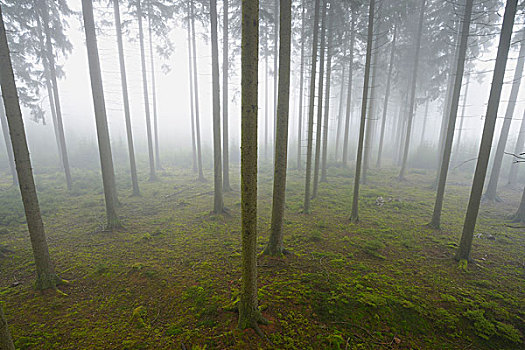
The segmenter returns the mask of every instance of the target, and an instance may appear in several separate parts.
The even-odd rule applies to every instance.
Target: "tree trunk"
[[[353,199],[350,220],[357,223],[359,220],[358,210],[359,202],[359,191],[363,154],[365,131],[367,103],[370,75],[374,27],[375,0],[370,0],[369,10],[367,43],[363,91],[360,124],[358,146],[356,164],[356,170],[354,180]]]
[[[277,114],[277,103],[278,95],[277,97],[278,85],[278,61],[279,55],[278,51],[279,29],[279,0],[274,0],[274,21],[275,19],[274,28],[274,59],[273,76],[274,80],[273,84],[274,90],[274,96],[273,100],[274,106],[273,114],[274,126],[273,138],[274,142],[274,151],[275,149],[276,136]]]
[[[15,350],[15,349],[11,335],[9,329],[6,318],[5,317],[3,309],[3,305],[4,304],[0,303],[0,349],[5,350]]]
[[[0,120],[3,132],[3,134],[7,152],[9,165],[12,178],[13,185],[17,186],[18,182],[15,163],[14,158],[13,150],[9,133],[8,125],[5,113],[5,108],[2,100],[0,103]]]
[[[283,223],[285,203],[286,176],[287,168],[287,155],[288,135],[290,84],[291,44],[291,0],[281,0],[280,19],[279,77],[278,81],[279,85],[277,110],[276,147],[275,157],[273,194],[271,228],[271,231],[268,245],[265,250],[265,253],[273,256],[280,256],[283,252]]]
[[[155,144],[155,165],[157,170],[161,170],[160,156],[159,149],[158,124],[157,108],[156,89],[155,68],[153,52],[152,30],[151,23],[151,2],[148,2],[149,5],[148,10],[148,27],[149,45],[149,49],[151,69],[151,78],[152,96],[153,118],[153,129]]]
[[[193,9],[193,0],[190,0],[190,13],[191,25],[192,39],[193,61],[194,94],[195,102],[195,122],[196,134],[197,152],[198,174],[199,172],[198,179],[200,181],[205,181],[203,173],[202,158],[201,143],[200,124],[199,101],[198,73],[196,55],[196,42],[195,25],[195,21]]]
[[[470,252],[483,189],[493,138],[499,104],[510,44],[518,0],[507,0],[496,60],[495,67],[487,109],[486,117],[480,147],[473,183],[463,229],[459,248],[456,255],[456,260],[470,260]]]
[[[318,96],[316,130],[315,152],[314,175],[313,182],[312,199],[317,197],[318,192],[319,176],[320,163],[321,143],[322,126],[323,108],[323,92],[324,82],[325,60],[326,24],[326,0],[322,0],[322,7],[321,34],[319,52],[320,61],[319,68],[320,69],[319,73]]]
[[[301,54],[300,73],[299,104],[298,123],[297,158],[297,169],[300,170],[302,169],[302,136],[303,130],[302,126],[303,116],[303,107],[304,85],[304,69],[305,59],[304,55],[305,47],[304,43],[305,41],[305,13],[306,5],[304,0],[302,1],[301,24]]]
[[[450,160],[458,108],[463,76],[470,25],[473,4],[473,0],[467,0],[465,10],[458,52],[456,66],[453,70],[456,72],[454,86],[451,100],[450,115],[447,117],[448,125],[446,137],[444,145],[442,161],[440,168],[435,204],[432,219],[429,226],[436,228],[440,228],[440,222],[444,195]]]
[[[524,68],[525,58],[525,31],[523,31],[520,46],[519,56],[515,70],[512,87],[506,111],[505,116],[493,161],[491,173],[484,198],[490,201],[502,201],[497,195],[497,188],[506,145],[511,124],[517,101]]]
[[[113,0],[115,25],[119,57],[119,62],[123,100],[128,148],[133,194],[136,196],[140,195],[136,166],[131,122],[129,101],[124,53],[123,44],[121,24],[119,4],[118,0]]]
[[[188,61],[189,75],[190,97],[190,109],[192,140],[192,160],[193,172],[198,173],[197,160],[196,139],[194,103],[193,70],[192,62],[191,29],[190,9],[190,5],[188,4],[187,30],[188,42]]]
[[[516,143],[514,153],[516,155],[520,155],[523,151],[525,140],[525,112],[524,112],[522,120],[518,137]],[[508,185],[513,186],[517,185],[517,177],[520,164],[516,162],[514,158],[512,158],[511,161],[509,176]]]
[[[310,194],[311,172],[312,164],[313,142],[314,108],[315,110],[315,81],[317,60],[318,38],[320,0],[315,0],[315,10],[313,28],[312,48],[311,65],[309,103],[308,128],[307,149],[306,172],[304,206],[303,210],[305,214],[310,213]]]
[[[384,104],[383,111],[382,121],[380,134],[380,138],[378,152],[377,162],[376,164],[377,168],[381,168],[382,153],[384,144],[384,138],[386,123],[388,107],[389,100],[392,75],[395,57],[395,50],[397,34],[397,26],[395,23],[394,28],[393,41],[392,39],[390,58],[388,72],[386,87]]]
[[[335,161],[337,162],[339,159],[339,154],[340,142],[342,123],[343,117],[342,117],[344,109],[344,98],[345,76],[345,70],[346,66],[342,63],[341,74],[341,81],[339,97],[339,108],[337,118],[336,132],[335,149]],[[346,50],[343,50],[344,54],[342,55],[346,55]]]
[[[258,96],[258,45],[259,5],[258,0],[242,1],[242,27],[241,50],[241,178],[241,193],[242,249],[242,281],[239,305],[239,316],[238,325],[239,329],[253,328],[258,329],[258,323],[265,321],[258,307],[257,288],[257,260],[256,256],[257,244],[257,134]]]
[[[518,223],[525,223],[525,188],[524,188],[520,203],[518,208],[515,214],[511,218],[513,222]]]
[[[343,141],[342,164],[346,167],[348,163],[348,146],[351,115],[352,95],[353,71],[354,46],[355,42],[355,34],[356,18],[357,16],[356,11],[352,6],[351,13],[351,22],[350,41],[349,64],[348,88],[346,104],[346,115],[344,132],[343,137]]]
[[[428,117],[429,102],[430,98],[428,97],[427,96],[425,103],[425,108],[423,122],[420,140],[420,147],[423,147],[426,128]]]
[[[330,19],[328,26],[328,42],[327,46],[326,83],[325,94],[324,117],[323,127],[322,142],[322,152],[321,171],[321,175],[320,182],[327,182],[327,159],[328,137],[329,118],[330,106],[330,94],[332,66],[333,25]]]
[[[465,91],[464,93],[462,110],[460,118],[460,126],[457,132],[458,134],[456,144],[455,152],[453,152],[454,157],[456,161],[455,162],[456,164],[460,153],[461,137],[463,132],[463,128],[465,117],[465,113],[468,93],[470,82],[470,74],[468,73],[467,72],[466,77]]]
[[[83,15],[90,76],[94,107],[99,150],[106,207],[107,223],[106,229],[111,230],[121,227],[120,222],[116,213],[116,193],[112,155],[107,119],[103,88],[96,36],[94,17],[93,13],[92,0],[82,0],[82,11]]]
[[[60,153],[62,165],[65,173],[66,183],[68,191],[72,189],[72,182],[66,145],[63,125],[61,108],[56,71],[55,58],[52,46],[50,29],[49,26],[49,17],[47,4],[43,2],[42,13],[42,19],[44,31],[46,39],[46,59],[49,70],[53,92],[54,106],[56,113],[56,125],[60,142]]]
[[[399,179],[403,180],[405,176],[409,151],[413,119],[415,102],[415,95],[417,82],[419,59],[420,52],[424,18],[425,10],[426,0],[422,0],[419,19],[418,30],[416,42],[414,62],[412,76],[410,99],[406,133],[401,169],[399,175]]]
[[[36,285],[37,289],[55,288],[60,279],[56,275],[49,253],[35,185],[33,175],[27,142],[12,66],[1,7],[0,10],[0,82],[5,109],[16,167],[20,191],[24,207],[36,268],[37,276]]]
[[[136,4],[137,8],[137,13],[139,28],[139,38],[141,59],[143,92],[147,134],[148,149],[149,159],[149,165],[150,169],[149,180],[153,181],[157,180],[154,156],[153,138],[152,134],[151,125],[149,98],[147,78],[146,67],[146,60],[145,55],[144,40],[142,18],[142,13],[141,0],[137,0]]]
[[[228,72],[229,56],[228,47],[229,43],[228,34],[228,0],[223,0],[223,88],[223,153],[223,189],[226,193],[231,190],[229,175],[229,130],[228,121],[229,117],[228,112]]]
[[[220,111],[220,97],[219,74],[218,42],[217,27],[217,15],[216,0],[210,0],[211,41],[212,55],[212,87],[213,109],[213,140],[214,162],[214,213],[218,214],[224,212],[223,197],[223,191],[222,187],[223,183],[222,175],[221,142]]]
[[[268,45],[268,26],[266,23],[265,27],[265,31],[264,35],[265,39],[265,94],[265,110],[264,131],[264,160],[268,159],[269,127],[269,68]]]

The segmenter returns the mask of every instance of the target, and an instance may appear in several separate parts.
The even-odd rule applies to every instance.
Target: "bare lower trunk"
[[[421,133],[420,142],[420,147],[423,147],[425,139],[425,135],[428,117],[429,103],[430,98],[428,97],[427,96],[425,103],[425,109],[424,113],[423,122]]]
[[[187,25],[188,45],[188,67],[189,71],[190,103],[190,109],[192,140],[192,160],[193,172],[196,173],[198,172],[197,161],[196,136],[195,122],[194,101],[194,90],[193,83],[194,81],[193,76],[192,55],[191,36],[191,32],[190,9],[188,5],[188,21]]]
[[[277,98],[278,86],[278,61],[279,55],[278,51],[279,31],[279,0],[274,0],[274,51],[273,74],[273,80],[274,94],[273,99],[274,107],[273,111],[274,129],[273,136],[274,144],[274,151],[275,149],[276,134],[277,118],[277,102],[278,96]]]
[[[343,137],[343,143],[342,162],[345,167],[348,163],[348,150],[349,136],[351,115],[352,95],[353,69],[354,48],[355,40],[355,31],[356,19],[357,15],[356,13],[356,9],[352,8],[351,21],[350,43],[349,64],[349,71],[346,107],[346,115],[344,132]]]
[[[159,148],[158,125],[157,106],[156,89],[155,68],[153,52],[153,43],[151,21],[151,3],[149,3],[148,14],[148,26],[149,46],[149,50],[151,69],[151,80],[152,96],[153,118],[153,128],[155,151],[155,165],[157,170],[161,170],[160,155]]]
[[[202,161],[201,141],[200,126],[199,101],[198,73],[196,54],[197,56],[196,47],[195,20],[194,16],[193,5],[193,0],[190,0],[190,10],[192,43],[193,59],[193,77],[194,81],[193,88],[194,86],[195,109],[195,122],[196,134],[197,154],[198,174],[199,172],[198,179],[200,181],[204,181]]]
[[[322,150],[321,171],[321,175],[320,182],[327,182],[327,158],[328,136],[329,119],[330,105],[330,87],[331,83],[332,63],[332,58],[333,30],[332,21],[330,20],[328,27],[327,63],[326,66],[327,73],[326,74],[325,102],[324,109],[323,133],[322,135]]]
[[[9,329],[6,318],[5,317],[3,309],[3,305],[4,304],[0,303],[0,349],[5,350],[15,350],[15,349],[11,335]]]
[[[12,145],[21,195],[22,199],[35,262],[37,276],[36,285],[37,289],[55,288],[59,280],[55,273],[54,267],[51,261],[49,253],[35,185],[33,175],[25,131],[13,71],[2,13],[0,7],[0,82],[5,109]]]
[[[18,181],[16,172],[16,168],[14,158],[13,150],[9,133],[7,120],[6,118],[4,105],[2,100],[0,103],[0,120],[3,132],[3,136],[5,142],[9,165],[12,178],[13,185],[18,185]]]
[[[304,67],[305,59],[304,55],[305,30],[305,13],[306,5],[304,0],[302,2],[301,25],[301,44],[300,83],[299,91],[298,124],[298,129],[297,152],[297,169],[300,170],[302,169],[302,134],[303,130],[302,126],[303,114],[303,107],[304,85]]]
[[[518,0],[507,0],[506,5],[495,67],[487,109],[486,116],[474,178],[466,214],[459,248],[456,255],[456,260],[470,260],[470,254],[476,222],[478,214],[485,179],[490,155],[499,104],[510,44]]]
[[[341,81],[339,97],[339,109],[337,117],[336,133],[335,148],[335,161],[337,162],[339,159],[339,153],[341,132],[343,116],[344,104],[344,98],[345,76],[345,66],[346,65],[342,64],[341,75]],[[346,52],[344,49],[344,53],[346,56]]]
[[[229,176],[229,126],[228,121],[229,117],[228,112],[228,93],[229,95],[228,86],[228,72],[229,54],[228,48],[229,44],[228,33],[228,0],[223,0],[223,73],[223,124],[223,136],[222,140],[223,144],[223,189],[226,193],[231,190]]]

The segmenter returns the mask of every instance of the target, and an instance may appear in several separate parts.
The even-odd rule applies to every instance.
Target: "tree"
[[[454,71],[456,72],[451,99],[450,114],[447,119],[448,123],[447,132],[444,145],[442,158],[438,180],[437,191],[432,219],[429,226],[438,229],[440,226],[442,209],[446,183],[450,161],[454,134],[457,114],[464,70],[465,61],[472,13],[473,0],[467,0],[465,6],[463,22],[457,57],[457,62]]]
[[[520,203],[518,208],[516,212],[511,218],[512,221],[518,223],[525,223],[525,188],[524,188]]]
[[[517,64],[515,70],[512,87],[508,103],[495,154],[494,154],[492,167],[489,180],[484,197],[486,200],[493,201],[502,201],[497,195],[497,188],[506,145],[511,124],[517,101],[524,68],[525,58],[525,30],[523,30],[520,43],[520,47]]]
[[[287,166],[288,125],[289,113],[290,79],[291,47],[291,0],[282,0],[280,3],[280,15],[279,66],[277,116],[276,139],[275,147],[273,197],[272,208],[271,231],[268,245],[265,250],[265,253],[273,256],[280,256],[283,252],[283,224],[285,201],[285,197]]]
[[[460,126],[458,132],[458,136],[456,142],[456,147],[454,152],[456,160],[460,153],[461,137],[463,132],[463,128],[465,117],[465,113],[467,101],[469,87],[470,85],[470,73],[467,72],[466,75],[465,91],[464,93],[462,111],[460,117]]]
[[[187,27],[188,55],[188,71],[189,77],[190,99],[190,108],[191,128],[192,150],[192,158],[193,172],[196,173],[198,172],[197,159],[196,130],[195,126],[194,95],[194,89],[193,85],[194,81],[193,76],[192,53],[192,45],[191,24],[190,11],[190,7],[188,4]]]
[[[415,103],[415,95],[417,82],[419,59],[420,52],[424,18],[425,10],[426,0],[422,0],[420,12],[417,36],[415,45],[414,64],[413,66],[412,77],[410,99],[409,105],[406,136],[405,139],[402,163],[401,168],[399,175],[399,179],[404,179],[407,163],[411,134],[413,119]]]
[[[351,2],[351,18],[350,41],[349,66],[348,87],[346,108],[346,112],[345,125],[343,137],[343,143],[342,162],[344,166],[347,166],[348,160],[348,142],[350,125],[351,113],[352,97],[353,75],[354,45],[355,47],[355,32],[357,12],[357,6],[355,2]]]
[[[7,152],[9,165],[12,178],[13,185],[18,186],[18,181],[16,171],[16,166],[15,166],[13,150],[9,133],[7,121],[3,101],[0,101],[0,120]]]
[[[90,77],[93,99],[98,143],[106,208],[106,229],[110,231],[121,227],[119,219],[116,213],[117,200],[111,147],[108,127],[103,88],[96,36],[92,0],[82,0],[82,12],[83,16]]]
[[[329,118],[330,106],[330,102],[331,94],[330,96],[331,78],[332,69],[333,43],[333,27],[332,16],[330,16],[330,20],[328,26],[327,60],[326,69],[327,70],[326,77],[325,99],[324,110],[323,132],[322,137],[322,150],[321,171],[321,175],[320,182],[327,182],[327,158],[328,138]],[[330,10],[330,14],[332,14],[334,10]]]
[[[214,213],[218,214],[224,212],[223,195],[223,189],[221,153],[221,141],[220,118],[220,98],[219,75],[218,43],[217,32],[217,17],[216,0],[210,0],[211,37],[212,55],[212,86],[213,108],[213,138],[214,160]]]
[[[125,119],[128,150],[130,165],[130,169],[132,184],[133,195],[137,196],[140,195],[136,166],[135,156],[131,123],[129,99],[128,92],[126,71],[124,53],[119,4],[119,0],[113,0],[114,10],[115,29],[116,31],[119,60],[119,64],[121,79],[121,85],[123,97],[124,113]]]
[[[151,74],[152,103],[153,111],[153,131],[155,142],[154,141],[155,149],[155,165],[157,170],[161,170],[160,155],[159,146],[158,127],[157,104],[156,90],[155,69],[155,63],[153,53],[153,46],[152,23],[152,5],[151,1],[148,1],[148,10],[147,14],[148,22],[149,49],[150,58]]]
[[[4,304],[0,303],[0,349],[5,350],[15,350],[15,349],[11,335],[9,329],[6,318],[5,317],[3,309],[3,305]]]
[[[523,150],[523,146],[525,142],[525,111],[522,118],[522,120],[518,136],[515,147],[514,154],[518,155],[522,154]],[[511,165],[509,173],[508,185],[515,186],[517,182],[518,168],[518,164],[513,158],[511,161]]]
[[[41,290],[55,288],[61,281],[56,274],[49,253],[34,180],[21,110],[14,76],[1,7],[0,8],[0,83],[14,156],[20,190],[21,194],[35,262],[37,277],[35,287]]]
[[[252,328],[259,329],[257,324],[266,322],[261,313],[258,306],[257,287],[257,261],[256,257],[257,241],[257,126],[258,104],[258,76],[259,0],[243,0],[242,4],[241,77],[241,171],[242,261],[242,282],[239,306],[239,316],[238,325],[240,329]]]
[[[229,46],[228,32],[229,28],[228,19],[229,14],[228,9],[228,4],[229,0],[223,0],[223,73],[223,87],[222,85],[223,93],[223,136],[222,140],[223,144],[223,191],[227,192],[231,190],[229,175],[229,126],[228,121],[229,117],[228,112],[228,97],[229,93],[228,88],[228,76],[229,54],[228,46]]]
[[[506,5],[494,71],[488,103],[481,143],[468,205],[459,247],[456,256],[456,260],[470,260],[470,252],[482,194],[491,148],[503,82],[505,72],[517,5],[517,0],[507,0]]]
[[[373,40],[374,30],[374,22],[375,0],[370,0],[368,22],[368,28],[366,52],[366,57],[364,77],[363,92],[360,123],[358,146],[354,182],[353,199],[350,220],[357,223],[359,220],[358,210],[359,202],[359,189],[360,183],[363,154],[365,130],[367,111],[367,101],[370,78],[371,60]]]
[[[306,215],[310,212],[310,192],[311,174],[312,162],[313,140],[313,134],[315,94],[315,82],[317,59],[318,33],[319,19],[320,0],[315,0],[315,8],[313,30],[311,63],[310,86],[309,106],[308,125],[307,153],[306,168],[305,194],[304,197],[304,206],[303,210]]]
[[[302,154],[302,138],[303,132],[302,128],[303,114],[303,107],[304,85],[304,77],[305,55],[305,15],[306,7],[305,0],[302,1],[301,22],[301,43],[300,66],[300,76],[299,95],[298,118],[298,127],[297,150],[297,169],[300,170],[302,169],[302,162],[301,158]]]

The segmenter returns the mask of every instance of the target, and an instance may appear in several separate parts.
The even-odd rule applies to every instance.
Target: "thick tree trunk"
[[[393,69],[395,57],[395,50],[397,34],[397,27],[395,23],[393,38],[391,46],[391,50],[389,64],[384,102],[381,128],[378,152],[377,162],[376,164],[377,168],[381,168],[382,153],[384,144],[384,138],[387,116],[388,107],[389,101],[392,76]]]
[[[344,166],[348,166],[348,149],[350,125],[351,118],[352,96],[353,70],[354,47],[355,43],[355,33],[356,19],[357,15],[356,11],[352,6],[351,13],[351,21],[350,42],[349,65],[348,87],[347,91],[346,110],[346,115],[344,132],[343,137],[343,143],[342,162]]]
[[[316,130],[315,153],[314,172],[312,196],[312,199],[317,197],[318,191],[319,177],[321,145],[322,128],[323,106],[323,92],[324,82],[325,60],[326,24],[326,0],[322,0],[322,6],[321,33],[319,53],[320,60],[319,69],[320,69],[319,73],[318,96]]]
[[[286,176],[287,168],[287,156],[289,111],[290,83],[291,43],[291,0],[281,0],[280,19],[279,78],[278,81],[279,85],[277,110],[276,147],[275,157],[273,194],[271,228],[271,231],[268,245],[264,253],[275,256],[280,256],[283,252],[283,223],[285,203]]]
[[[258,307],[257,288],[257,197],[257,135],[258,95],[258,45],[259,5],[258,0],[248,0],[242,2],[241,74],[241,187],[242,255],[242,281],[239,305],[239,316],[238,325],[239,329],[253,328],[258,329],[258,323],[265,322]]]
[[[14,344],[10,333],[6,318],[5,317],[3,309],[3,305],[4,304],[0,303],[0,349],[5,350],[15,350]]]
[[[279,1],[281,0],[274,0],[274,43],[274,51],[273,74],[274,79],[273,84],[274,91],[273,102],[274,106],[273,113],[274,127],[273,138],[274,152],[275,150],[276,135],[277,117],[277,104],[278,98],[277,94],[278,90],[278,68],[279,60],[278,62],[279,54],[278,50],[279,46]]]
[[[326,71],[327,69],[326,76],[325,101],[324,108],[324,115],[322,141],[322,146],[321,175],[320,182],[327,182],[327,159],[328,137],[329,119],[331,91],[330,92],[331,84],[332,63],[333,25],[331,19],[329,19],[328,30],[327,58]]]
[[[456,260],[470,260],[470,254],[475,227],[477,218],[490,155],[497,115],[510,45],[510,44],[518,0],[507,0],[496,60],[495,67],[487,109],[486,116],[474,178],[467,210],[459,248],[456,255]]]
[[[303,129],[302,125],[303,117],[303,107],[304,85],[304,71],[305,59],[304,55],[305,47],[304,43],[305,41],[305,13],[306,5],[304,0],[302,1],[301,24],[301,51],[300,76],[299,99],[298,128],[297,151],[297,169],[300,170],[302,169],[302,137]]]
[[[145,113],[146,122],[147,138],[148,145],[149,165],[150,170],[149,179],[151,181],[157,180],[154,155],[153,139],[151,127],[150,107],[149,98],[147,77],[146,68],[146,61],[144,43],[144,39],[142,17],[143,17],[141,3],[142,0],[137,0],[136,4],[137,8],[137,13],[139,28],[139,38],[141,59],[142,77],[143,93]]]
[[[307,142],[306,176],[305,185],[304,206],[303,210],[305,214],[310,213],[310,194],[311,172],[312,164],[313,142],[314,111],[315,109],[315,83],[317,59],[318,39],[320,0],[315,0],[315,10],[313,27],[312,48],[311,65],[309,97],[308,133]]]
[[[439,228],[440,224],[443,201],[450,160],[458,108],[463,76],[470,25],[473,4],[473,0],[467,0],[465,10],[457,58],[458,60],[454,69],[456,73],[453,91],[451,99],[450,115],[447,117],[448,125],[443,154],[439,175],[436,198],[432,219],[429,226]]]
[[[190,109],[192,140],[192,160],[193,172],[196,173],[198,172],[197,161],[196,138],[195,121],[194,102],[193,71],[192,60],[191,31],[190,8],[188,4],[187,30],[188,42],[188,60],[189,76],[190,98]]]
[[[16,167],[19,185],[25,212],[36,268],[37,276],[36,285],[37,289],[55,288],[59,281],[50,258],[34,180],[24,126],[13,71],[2,13],[0,7],[0,82],[5,109]]]
[[[519,132],[514,151],[514,155],[519,155],[523,153],[525,140],[525,112],[524,112]],[[518,172],[520,164],[515,161],[517,160],[513,157],[511,161],[509,176],[508,185],[515,186],[517,183]]]
[[[410,147],[410,143],[414,111],[415,101],[415,95],[417,83],[419,60],[423,27],[424,17],[426,4],[426,0],[422,0],[420,12],[417,37],[415,45],[415,54],[412,75],[411,89],[408,116],[406,134],[404,146],[403,156],[400,173],[399,174],[399,179],[403,180],[404,179],[407,166],[408,156]]]
[[[8,125],[5,113],[4,105],[2,99],[0,102],[0,120],[2,128],[4,140],[5,142],[8,159],[13,185],[18,185],[18,182],[14,157],[13,150],[9,133]]]
[[[82,0],[82,13],[83,13],[89,69],[95,114],[97,134],[102,174],[103,185],[106,205],[107,229],[112,230],[121,226],[115,209],[117,205],[113,161],[108,127],[101,73],[96,36],[94,17],[93,13],[92,0]]]
[[[66,183],[68,190],[72,190],[72,181],[65,139],[62,117],[60,99],[59,95],[54,52],[52,46],[50,29],[49,24],[49,10],[46,4],[44,2],[42,9],[42,22],[46,39],[46,53],[45,57],[49,70],[49,74],[53,91],[54,107],[56,114],[56,125],[60,142],[60,152],[61,162],[65,173]]]
[[[462,111],[460,117],[460,124],[459,128],[457,132],[458,136],[457,137],[455,150],[453,153],[455,160],[453,163],[457,163],[458,161],[458,157],[460,156],[461,148],[460,149],[461,141],[461,137],[463,132],[463,128],[465,117],[466,106],[467,102],[468,92],[470,84],[470,75],[468,72],[466,75],[466,79],[465,90],[463,100]]]
[[[223,195],[223,181],[222,177],[221,138],[220,115],[220,102],[219,65],[218,44],[217,21],[217,15],[216,0],[210,0],[210,9],[212,62],[212,74],[213,124],[213,141],[214,163],[214,213],[218,214],[224,212]]]
[[[126,69],[125,64],[123,44],[121,24],[119,4],[118,0],[113,0],[115,25],[119,58],[119,63],[121,79],[121,83],[123,98],[124,111],[128,148],[133,195],[138,196],[140,193],[137,174],[133,140],[132,131],[129,100],[127,82]]]
[[[229,132],[228,97],[228,75],[229,53],[228,48],[229,44],[228,33],[228,0],[223,0],[223,73],[223,136],[222,140],[223,144],[223,189],[226,193],[231,190],[229,175]]]
[[[157,170],[161,170],[160,155],[159,148],[158,125],[157,106],[156,89],[155,68],[153,52],[153,42],[151,22],[151,2],[149,2],[148,13],[148,26],[149,46],[149,50],[151,70],[151,80],[152,96],[153,118],[153,128],[155,151],[155,165]]]
[[[354,180],[353,199],[350,220],[354,223],[359,221],[358,209],[359,205],[359,191],[363,154],[365,131],[367,108],[367,102],[370,77],[371,61],[374,29],[375,0],[370,0],[369,10],[367,42],[365,67],[363,91],[360,124],[358,144],[355,175]]]
[[[199,101],[198,71],[197,64],[196,40],[195,27],[195,21],[193,7],[193,0],[190,0],[190,12],[192,39],[193,63],[193,77],[194,81],[193,85],[194,89],[195,115],[196,141],[197,145],[197,154],[198,174],[199,172],[198,179],[200,181],[205,181],[203,173],[202,158],[201,143],[200,124]]]
[[[511,124],[517,101],[524,68],[525,58],[525,31],[523,31],[520,44],[520,49],[517,64],[515,70],[512,87],[506,111],[505,116],[497,146],[493,159],[493,164],[488,184],[486,190],[484,198],[490,201],[502,201],[497,195],[497,188],[506,145]]]

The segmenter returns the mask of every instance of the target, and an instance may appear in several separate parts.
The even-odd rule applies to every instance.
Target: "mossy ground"
[[[56,174],[37,174],[38,190],[52,257],[59,275],[71,283],[59,287],[63,293],[40,293],[33,290],[34,265],[18,192],[4,178],[0,194],[0,245],[8,248],[6,256],[0,259],[0,299],[6,301],[6,313],[17,347],[23,349],[179,349],[183,344],[188,349],[248,349],[267,348],[290,349],[514,349],[524,348],[525,318],[525,235],[522,229],[506,227],[506,217],[515,210],[520,193],[507,189],[500,191],[505,203],[482,205],[473,252],[476,262],[461,270],[453,257],[458,242],[469,192],[470,176],[453,173],[447,190],[442,232],[424,226],[430,219],[434,199],[433,172],[412,170],[404,182],[397,181],[395,170],[372,171],[367,185],[362,186],[359,224],[349,223],[352,182],[352,170],[332,167],[329,172],[329,183],[321,185],[310,215],[301,214],[304,185],[302,174],[291,169],[289,175],[285,221],[285,248],[292,253],[281,259],[260,256],[259,261],[259,293],[261,309],[271,324],[262,327],[272,344],[248,331],[237,331],[237,314],[231,310],[240,286],[240,194],[238,190],[225,194],[229,215],[212,216],[212,180],[205,183],[195,181],[195,175],[188,171],[168,168],[160,172],[158,182],[141,181],[142,197],[132,197],[124,174],[119,175],[121,207],[118,211],[125,229],[111,233],[102,231],[105,211],[98,172],[75,172],[75,190],[68,195]],[[259,250],[263,249],[268,237],[272,188],[269,168],[262,168],[259,184]],[[381,207],[375,203],[380,195],[386,201]]]

